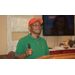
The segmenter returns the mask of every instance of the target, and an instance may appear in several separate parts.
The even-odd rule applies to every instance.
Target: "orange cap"
[[[30,20],[28,25],[30,26],[31,24],[37,21],[39,21],[41,25],[43,22],[43,20],[41,18],[37,19],[38,18],[34,18]]]

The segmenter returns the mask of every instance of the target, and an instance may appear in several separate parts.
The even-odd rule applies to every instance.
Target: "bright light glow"
[[[55,16],[49,16],[50,20],[51,19],[55,18]]]

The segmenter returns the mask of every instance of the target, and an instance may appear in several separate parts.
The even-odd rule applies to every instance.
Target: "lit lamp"
[[[67,41],[63,41],[64,47],[66,49],[68,49],[68,42]]]
[[[63,41],[64,46],[68,46],[68,42],[67,41]]]

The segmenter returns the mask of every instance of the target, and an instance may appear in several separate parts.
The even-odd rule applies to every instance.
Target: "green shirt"
[[[20,55],[18,54],[22,54],[26,52],[26,49],[28,49],[28,43],[30,43],[31,47],[31,48],[33,51],[32,55],[30,55],[24,59],[34,59],[45,55],[49,55],[49,50],[45,39],[39,36],[39,39],[37,39],[33,37],[29,34],[28,35],[20,39],[17,45],[16,52],[15,51],[15,56]]]

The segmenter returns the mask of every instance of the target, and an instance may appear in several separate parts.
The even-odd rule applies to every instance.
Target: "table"
[[[10,56],[6,54],[7,55],[0,55],[0,59],[15,59],[15,56]]]
[[[75,59],[75,53],[68,53],[64,54],[60,54],[50,55],[43,56],[36,59]]]

